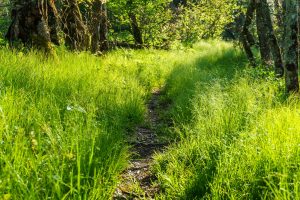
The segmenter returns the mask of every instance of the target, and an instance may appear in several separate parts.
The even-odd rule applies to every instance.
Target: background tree
[[[263,29],[262,30],[262,32],[265,32],[267,38],[266,43],[267,41],[269,47],[264,50],[270,50],[271,54],[272,52],[272,57],[274,61],[275,72],[278,76],[282,77],[284,75],[284,71],[282,57],[280,47],[279,47],[277,38],[274,32],[273,23],[271,19],[271,15],[269,6],[267,0],[257,0],[257,10],[260,10],[262,17],[261,22],[263,26],[259,28]]]
[[[87,28],[82,19],[82,17],[81,13],[79,9],[77,0],[63,0],[62,3],[62,15],[63,31],[65,34],[65,45],[71,49],[72,50],[84,50],[88,48],[89,46],[89,39],[88,32]]]
[[[249,61],[252,66],[256,66],[255,58],[251,48],[255,43],[254,38],[249,28],[253,20],[255,11],[255,0],[250,0],[249,4],[247,8],[245,19],[241,34],[241,41],[243,45],[245,52]]]
[[[57,45],[61,44],[60,43],[59,32],[60,28],[59,30],[60,25],[59,20],[59,14],[56,8],[56,6],[54,0],[48,0],[47,13],[43,13],[46,14],[43,16],[47,19],[48,23],[48,26],[50,30],[50,36],[51,42]]]
[[[256,25],[259,44],[260,53],[261,57],[261,61],[263,65],[268,66],[274,65],[275,72],[277,76],[282,77],[284,73],[283,63],[281,50],[279,45],[278,40],[273,27],[273,22],[271,14],[270,7],[267,0],[250,0],[248,4],[245,20],[242,31],[241,41],[247,56],[252,66],[255,66],[255,59],[251,49],[252,43],[253,45],[252,38],[253,38],[250,30],[251,22],[254,16],[254,10],[256,10]]]
[[[133,2],[132,0],[128,0],[127,3],[128,10],[128,14],[130,22],[131,28],[131,32],[134,38],[135,44],[139,46],[142,46],[143,44],[143,39],[139,24],[137,18],[136,14],[135,14],[133,6]]]
[[[103,52],[108,50],[109,49],[108,38],[108,25],[107,10],[106,1],[102,0],[94,0],[92,3],[92,34],[91,49],[93,53],[95,53],[99,51]]]
[[[267,30],[265,20],[266,19],[265,15],[266,15],[262,0],[255,0],[256,14],[256,20],[257,32],[259,44],[260,53],[261,57],[262,64],[266,66],[271,66],[272,64],[271,49],[268,40]]]
[[[299,92],[298,69],[298,20],[299,4],[297,0],[284,0],[285,15],[284,17],[285,31],[284,33],[285,43],[284,47],[285,51],[285,73],[286,87],[288,92]]]
[[[56,24],[51,21],[57,18],[57,14],[55,6],[53,1],[43,1],[41,2],[37,0],[32,1],[30,0],[17,0],[12,2],[12,7],[11,16],[12,20],[10,26],[6,35],[6,38],[10,41],[11,45],[14,41],[21,40],[24,45],[30,46],[34,46],[37,48],[45,50],[46,52],[50,52],[52,50],[51,45],[51,37],[56,43],[59,41],[54,38],[57,38]],[[48,25],[49,19],[50,19],[51,29]],[[52,17],[48,18],[48,12]],[[50,33],[54,34],[52,38]]]

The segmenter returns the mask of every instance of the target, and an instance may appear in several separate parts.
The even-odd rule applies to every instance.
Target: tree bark
[[[107,51],[109,49],[108,36],[108,23],[107,12],[106,3],[100,0],[94,0],[92,6],[93,13],[92,14],[92,52],[94,53],[99,52],[97,51],[103,52]]]
[[[135,44],[141,47],[142,47],[143,43],[142,34],[139,27],[136,17],[136,15],[130,11],[128,15],[130,19],[131,25],[131,29],[135,42]]]
[[[100,25],[102,8],[102,4],[101,0],[94,0],[92,3],[92,29],[91,27],[92,32],[91,45],[91,49],[92,53],[98,53],[96,52],[100,51]]]
[[[63,3],[63,13],[62,17],[63,21],[63,30],[66,36],[65,41],[65,45],[71,49],[72,50],[85,50],[88,48],[89,44],[88,34],[87,29],[84,23],[83,22],[81,13],[78,6],[77,0],[64,0]]]
[[[289,93],[295,92],[299,92],[298,69],[298,17],[298,13],[299,9],[297,0],[284,0],[285,10],[284,22],[285,26],[285,31],[284,36],[285,34],[285,43],[284,47],[285,51],[285,72],[286,88]]]
[[[48,53],[52,51],[50,33],[47,21],[48,20],[44,17],[46,13],[44,8],[47,8],[47,2],[40,2],[36,0],[35,1],[25,0],[19,0],[14,3],[12,11],[12,21],[7,33],[6,37],[10,42],[11,45],[13,45],[13,42],[19,40],[27,46],[33,46],[39,49],[41,49]]]
[[[284,74],[284,70],[281,52],[280,48],[278,44],[278,41],[275,35],[271,18],[270,9],[267,0],[260,0],[260,1],[257,5],[263,12],[264,13],[262,22],[265,28],[267,39],[268,44],[269,42],[269,47],[270,47],[273,59],[274,60],[275,72],[277,76],[282,77]]]
[[[50,36],[51,42],[55,44],[56,45],[60,45],[60,41],[58,33],[59,31],[59,15],[57,10],[55,4],[54,0],[48,0],[48,4],[47,11],[48,13],[46,17],[48,17],[48,25],[50,32]]]
[[[275,16],[277,20],[277,23],[279,27],[283,27],[284,23],[283,25],[283,15],[282,6],[279,0],[274,0]]]
[[[242,43],[246,54],[251,66],[256,66],[255,58],[251,49],[251,46],[255,44],[254,39],[250,31],[249,30],[249,26],[251,25],[254,15],[255,8],[255,4],[254,0],[250,0],[247,10],[246,15],[245,21],[242,29],[241,38]]]
[[[259,42],[260,53],[262,62],[262,64],[266,66],[270,66],[272,62],[271,55],[271,50],[268,41],[267,29],[265,26],[265,19],[264,14],[265,16],[264,10],[262,5],[261,0],[255,0],[256,2],[256,21],[257,31]]]
[[[108,51],[109,49],[108,32],[108,23],[107,8],[106,3],[102,3],[101,12],[100,30],[100,51],[103,52]]]

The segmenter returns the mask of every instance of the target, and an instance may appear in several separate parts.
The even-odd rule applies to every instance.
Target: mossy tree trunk
[[[94,0],[92,6],[92,47],[91,49],[93,53],[100,52],[104,52],[108,50],[109,49],[108,38],[108,21],[107,12],[106,1],[102,0]]]
[[[283,50],[284,42],[284,12],[283,1],[281,0],[274,0],[274,14],[275,16],[277,29],[275,29],[276,34],[278,39],[278,41],[280,48],[280,49],[283,54],[284,48]]]
[[[265,10],[264,10],[262,5],[261,0],[255,0],[256,2],[256,19],[257,33],[259,41],[259,46],[262,63],[263,65],[267,66],[271,66],[272,60],[271,53],[271,49],[269,44],[268,39],[267,29],[265,25]]]
[[[72,50],[86,50],[89,46],[88,32],[86,27],[82,19],[82,17],[81,13],[79,9],[77,0],[64,0],[63,3],[62,21],[63,23],[63,30],[65,34],[65,45]]]
[[[299,5],[298,0],[284,0],[285,13],[284,20],[285,27],[284,36],[285,40],[284,44],[285,54],[285,72],[286,88],[289,93],[298,92],[299,92],[298,69],[298,19]]]
[[[277,76],[282,77],[284,74],[284,70],[281,52],[280,47],[279,47],[277,38],[274,32],[273,23],[271,19],[271,15],[269,6],[267,0],[259,0],[257,3],[257,9],[259,9],[261,10],[263,14],[263,18],[261,23],[263,24],[264,30],[262,30],[262,31],[266,32],[267,39],[268,45],[269,43],[269,48],[264,49],[267,50],[269,50],[270,48],[274,62],[275,70],[275,72]]]
[[[277,23],[279,27],[283,27],[284,23],[283,22],[283,12],[281,3],[279,2],[282,2],[278,0],[274,0],[274,8],[275,14],[274,12],[277,22]]]
[[[245,21],[242,30],[241,37],[241,41],[243,45],[245,52],[249,61],[252,66],[255,66],[256,64],[255,59],[253,53],[251,49],[251,46],[254,45],[255,42],[253,37],[249,29],[253,19],[255,10],[255,4],[254,0],[250,0],[247,10],[245,18]]]
[[[33,46],[36,48],[44,50],[46,52],[52,52],[51,41],[51,33],[55,34],[55,29],[49,28],[48,23],[48,13],[52,12],[55,18],[56,16],[56,9],[54,3],[51,1],[25,0],[18,0],[13,2],[12,15],[12,21],[7,33],[5,37],[9,40],[11,45],[13,45],[14,41],[20,40],[24,44],[29,47]]]

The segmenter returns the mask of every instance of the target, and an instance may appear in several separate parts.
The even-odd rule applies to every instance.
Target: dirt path
[[[130,162],[130,166],[123,172],[122,176],[122,180],[115,192],[113,198],[114,200],[139,199],[152,199],[158,193],[160,189],[158,185],[153,185],[153,181],[155,180],[155,176],[151,174],[150,167],[152,160],[153,154],[158,151],[162,151],[165,144],[159,142],[155,130],[159,122],[157,110],[159,106],[159,99],[161,92],[159,90],[152,92],[152,97],[148,105],[148,114],[147,116],[151,127],[137,127],[135,135],[136,139],[132,144],[133,147],[132,150],[134,154]]]

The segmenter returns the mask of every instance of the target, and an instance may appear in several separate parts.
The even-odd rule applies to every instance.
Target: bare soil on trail
[[[125,200],[148,199],[153,199],[155,195],[159,193],[160,189],[159,185],[156,185],[153,183],[157,178],[151,173],[150,168],[153,158],[152,158],[155,152],[161,152],[167,144],[165,143],[161,143],[158,138],[156,133],[156,129],[159,124],[158,110],[160,107],[159,102],[159,98],[161,94],[161,90],[157,90],[152,93],[152,96],[147,106],[148,108],[148,112],[147,117],[149,121],[150,125],[149,127],[143,126],[137,127],[134,137],[136,137],[134,141],[135,142],[131,142],[133,155],[130,161],[130,166],[123,172],[121,176],[122,180],[115,191],[113,199],[116,200]]]

